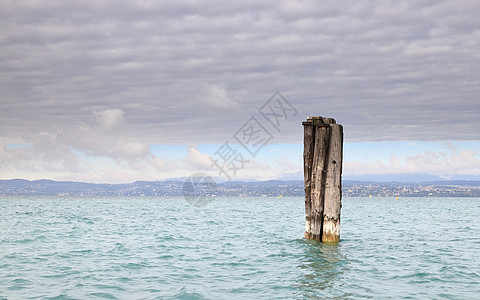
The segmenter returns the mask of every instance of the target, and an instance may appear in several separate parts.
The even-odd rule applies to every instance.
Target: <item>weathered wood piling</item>
[[[337,243],[340,238],[341,183],[343,147],[343,129],[342,125],[336,123],[335,119],[320,117],[307,117],[307,121],[301,123],[304,127],[304,169],[305,191],[305,238],[328,243]]]

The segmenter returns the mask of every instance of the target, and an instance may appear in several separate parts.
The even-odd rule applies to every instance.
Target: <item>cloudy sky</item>
[[[239,167],[232,176],[236,179],[271,179],[302,171],[303,131],[301,120],[311,115],[333,117],[345,127],[344,174],[427,173],[449,177],[458,174],[480,175],[480,2],[471,0],[449,1],[434,0],[398,1],[206,1],[68,1],[56,0],[36,1],[0,0],[0,180],[13,178],[71,180],[114,183],[187,176],[198,171],[222,176],[211,160],[219,162],[230,150]],[[252,123],[262,129],[265,145],[252,154],[235,139]],[[282,117],[271,123],[262,113],[275,103],[283,104]]]

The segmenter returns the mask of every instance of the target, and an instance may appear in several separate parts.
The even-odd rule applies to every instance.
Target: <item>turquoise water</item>
[[[303,239],[304,223],[303,198],[217,198],[204,208],[191,207],[183,198],[121,198],[3,197],[0,202],[0,299],[359,299],[363,298],[386,299],[480,299],[480,198],[406,198],[402,199],[372,198],[347,198],[343,201],[341,243],[337,246],[325,245]]]

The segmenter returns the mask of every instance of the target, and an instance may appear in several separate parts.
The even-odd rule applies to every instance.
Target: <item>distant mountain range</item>
[[[182,196],[196,194],[203,194],[211,196],[292,196],[304,196],[304,180],[278,180],[245,182],[241,181],[221,182],[204,182],[200,184],[192,184],[186,179],[179,178],[162,181],[141,181],[125,184],[100,184],[64,181],[40,180],[31,181],[22,179],[0,180],[0,195],[36,195],[79,196]],[[412,197],[410,196],[445,197],[461,196],[466,197],[480,197],[480,181],[450,180],[433,176],[406,176],[378,177],[352,177],[359,180],[343,180],[342,190],[344,196],[380,196],[384,197],[397,196]],[[425,179],[430,181],[414,182],[413,180]]]
[[[237,181],[225,182],[205,182],[193,185],[186,177],[184,180],[176,179],[161,181],[141,181],[125,184],[100,184],[64,181],[40,180],[31,181],[22,179],[4,180],[0,180],[0,195],[48,195],[71,196],[179,196],[208,193],[209,195],[222,196],[266,196],[289,195],[301,195],[303,192],[303,181],[289,181],[291,182],[277,181],[241,182]]]
[[[378,182],[402,182],[415,183],[437,181],[462,180],[469,181],[480,181],[480,175],[458,174],[452,175],[447,177],[443,177],[424,173],[406,173],[404,174],[391,174],[369,175],[344,175],[343,180],[359,181]],[[290,180],[303,180],[303,171],[298,172],[285,174],[277,180],[287,181]]]
[[[447,179],[437,176],[429,174],[422,174],[413,173],[409,174],[392,174],[370,175],[348,175],[344,176],[343,180],[362,181],[385,182],[408,182],[413,183],[433,181],[446,181]]]

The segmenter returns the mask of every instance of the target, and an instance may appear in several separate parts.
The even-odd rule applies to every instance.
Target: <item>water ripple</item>
[[[181,198],[104,198],[0,197],[0,299],[40,298],[45,299],[282,299],[475,299],[480,293],[480,204],[480,199],[434,199],[416,198],[406,199],[352,198],[344,200],[342,212],[342,238],[339,245],[333,246],[303,239],[303,198],[219,198],[203,208],[190,206]]]

